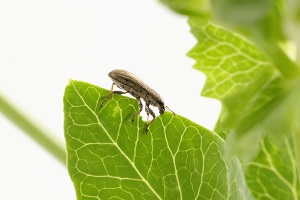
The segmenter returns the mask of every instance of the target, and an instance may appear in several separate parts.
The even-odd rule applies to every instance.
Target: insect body
[[[166,108],[172,112],[175,116],[175,113],[170,110],[167,106],[166,107],[162,98],[157,92],[152,89],[145,83],[139,78],[133,74],[125,70],[117,69],[112,71],[107,75],[111,78],[113,82],[111,89],[112,92],[104,99],[100,106],[100,109],[106,101],[110,98],[112,94],[122,94],[129,93],[139,101],[139,104],[140,108],[139,112],[135,113],[132,118],[132,122],[133,124],[135,115],[139,114],[143,109],[143,105],[141,100],[142,98],[145,102],[145,108],[147,115],[147,121],[150,113],[153,119],[146,126],[146,133],[148,130],[149,125],[153,122],[156,116],[152,109],[149,106],[151,105],[157,107],[161,116],[164,112]],[[124,90],[126,91],[113,91],[113,86],[115,85],[119,88]]]

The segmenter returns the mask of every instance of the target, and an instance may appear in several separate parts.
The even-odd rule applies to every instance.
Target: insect
[[[170,111],[175,115],[177,115],[167,107],[164,102],[162,98],[156,91],[152,89],[143,81],[139,78],[133,74],[125,70],[117,69],[112,71],[107,75],[112,79],[113,83],[111,89],[111,93],[106,97],[100,105],[100,109],[107,100],[114,94],[124,94],[128,93],[137,99],[139,104],[140,110],[134,114],[131,121],[134,122],[134,117],[142,112],[143,106],[141,99],[145,100],[145,109],[147,116],[147,122],[150,114],[153,118],[150,122],[146,124],[146,128],[145,130],[147,134],[149,125],[153,122],[156,117],[154,112],[149,106],[151,105],[157,107],[159,111],[160,115],[164,114],[165,110],[166,109]],[[121,89],[126,91],[113,91],[114,84]]]

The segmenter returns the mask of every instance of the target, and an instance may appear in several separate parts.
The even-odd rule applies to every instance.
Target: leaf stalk
[[[0,94],[0,112],[22,130],[42,147],[45,149],[61,163],[65,165],[66,161],[66,155],[65,150],[62,144],[56,139],[55,139],[51,133],[43,129],[36,124],[36,122],[31,121],[28,116],[23,113],[9,102],[9,101]]]

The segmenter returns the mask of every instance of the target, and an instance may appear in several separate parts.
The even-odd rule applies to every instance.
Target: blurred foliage
[[[222,110],[215,129],[226,141],[227,149],[229,153],[237,155],[244,164],[244,169],[248,184],[255,197],[269,199],[276,198],[299,199],[300,140],[300,103],[300,23],[299,16],[300,10],[300,2],[296,0],[285,1],[281,0],[253,0],[203,1],[199,0],[190,5],[205,5],[205,9],[197,9],[199,14],[195,14],[195,10],[186,10],[190,6],[184,5],[185,10],[184,14],[188,16],[192,32],[198,42],[188,55],[196,60],[195,68],[206,74],[207,79],[201,95],[218,99],[222,102]],[[180,1],[170,1],[164,2],[176,12],[182,8]],[[269,180],[276,181],[272,185]]]

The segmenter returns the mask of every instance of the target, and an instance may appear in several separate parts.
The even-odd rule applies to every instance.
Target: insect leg
[[[103,104],[113,95],[111,94],[123,94],[127,93],[127,91],[111,91],[111,92],[102,102],[99,107],[99,109],[102,108]],[[113,90],[114,83],[113,82],[111,89],[112,90]]]
[[[133,124],[134,120],[135,115],[140,114],[140,111],[141,113],[143,109],[143,105],[141,99],[140,98],[138,99],[140,108],[139,112],[135,113],[133,116],[131,121],[132,121]]]
[[[145,130],[147,134],[149,125],[153,122],[156,117],[154,111],[148,106],[151,104],[146,103],[145,110],[146,108],[147,117],[149,114],[150,112],[150,114],[153,118],[146,126],[146,130]]]
[[[145,109],[147,116],[147,121],[148,123],[149,115],[149,109],[150,109],[148,104],[148,107],[146,103]]]

